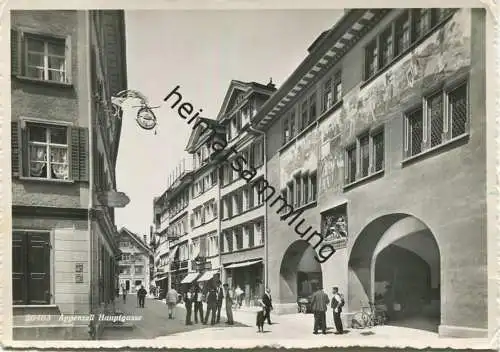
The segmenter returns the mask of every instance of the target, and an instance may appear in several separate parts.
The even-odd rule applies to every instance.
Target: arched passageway
[[[349,260],[349,286],[348,299],[350,311],[355,311],[368,304],[368,300],[374,302],[380,310],[385,310],[389,317],[389,324],[434,331],[438,329],[440,314],[440,252],[434,236],[429,228],[421,221],[412,216],[401,214],[392,214],[377,219],[368,224],[359,235],[352,249]]]
[[[280,278],[279,297],[281,303],[296,303],[299,297],[308,297],[315,291],[318,285],[322,285],[322,273],[321,266],[315,258],[315,252],[311,245],[306,241],[302,240],[297,240],[290,245],[286,251],[282,259],[280,269]]]

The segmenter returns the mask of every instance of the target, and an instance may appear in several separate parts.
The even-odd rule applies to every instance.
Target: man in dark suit
[[[224,291],[222,286],[221,281],[218,281],[216,292],[217,298],[216,308],[217,312],[217,318],[216,323],[219,323],[220,321],[220,317],[222,305],[224,297]]]
[[[329,300],[328,295],[324,292],[322,287],[320,286],[316,292],[312,295],[311,304],[311,308],[314,314],[314,329],[313,333],[318,335],[318,330],[321,329],[323,334],[326,334],[326,311],[328,306]]]
[[[208,293],[207,296],[207,309],[206,313],[205,320],[203,323],[205,326],[208,322],[208,318],[211,314],[211,325],[214,325],[216,320],[216,316],[217,298],[217,294],[215,289],[211,288]]]
[[[333,295],[331,303],[331,307],[333,310],[333,316],[335,325],[337,332],[335,333],[339,334],[343,334],[343,327],[341,319],[342,306],[343,307],[345,303],[343,297],[339,294],[338,287],[333,287]]]
[[[268,288],[266,288],[265,292],[262,298],[262,301],[265,307],[265,316],[269,325],[272,325],[270,318],[270,312],[273,308],[272,303],[271,290]]]

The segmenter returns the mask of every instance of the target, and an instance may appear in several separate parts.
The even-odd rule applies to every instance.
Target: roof
[[[332,46],[346,34],[356,22],[360,20],[368,9],[353,9],[346,10],[342,16],[331,29],[325,31],[320,34],[309,47],[309,53],[306,57],[280,87],[266,102],[259,110],[254,118],[253,123],[256,127],[288,94],[321,59],[331,50]],[[374,9],[370,11],[378,11],[383,9]]]
[[[245,82],[238,80],[231,80],[231,81],[227,90],[220,110],[217,116],[217,120],[221,120],[224,115],[227,111],[231,101],[237,90],[241,91],[244,94],[252,93],[256,91],[263,91],[268,94],[276,91],[275,85],[270,82],[266,85],[260,83],[254,82]]]
[[[153,253],[151,249],[140,239],[139,235],[136,234],[129,230],[125,227],[123,227],[118,231],[120,234],[124,234],[128,236],[138,245],[149,255],[153,255]]]

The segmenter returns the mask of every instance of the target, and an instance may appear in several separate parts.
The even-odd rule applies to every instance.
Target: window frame
[[[384,172],[385,168],[386,154],[386,148],[385,144],[386,140],[385,135],[385,126],[382,125],[370,130],[366,130],[356,136],[356,140],[348,145],[345,149],[344,158],[346,167],[344,169],[344,188],[347,187]],[[375,159],[374,138],[380,135],[381,133],[383,137],[382,151],[383,157],[382,166],[380,170],[375,170]],[[361,139],[368,138],[367,150],[368,152],[368,160],[367,173],[365,176],[362,172],[361,147]],[[349,152],[354,152],[355,172],[352,180],[349,165]]]
[[[403,11],[396,17],[381,31],[368,42],[364,47],[363,53],[364,57],[363,63],[363,84],[375,77],[386,68],[394,64],[396,60],[410,51],[414,46],[436,30],[439,26],[445,23],[455,12],[455,8],[428,8],[429,14],[429,24],[427,29],[423,32],[417,35],[416,32],[416,13],[421,9],[407,9]],[[390,30],[392,34],[392,58],[382,66],[382,54],[381,39],[382,35]],[[408,47],[401,50],[398,44],[401,32],[398,31],[398,25],[402,23],[401,19],[407,15],[408,17],[409,38]],[[376,69],[372,72],[370,71],[369,58],[368,54],[373,45],[376,49],[377,54],[376,65]]]
[[[24,180],[30,180],[44,182],[69,183],[73,183],[77,181],[73,176],[74,163],[79,163],[79,160],[74,160],[72,150],[74,147],[79,148],[79,145],[73,145],[72,134],[72,130],[77,127],[71,122],[61,121],[57,121],[32,117],[20,116],[18,121],[19,125],[18,131],[19,155],[19,179]],[[29,125],[38,125],[48,129],[58,127],[62,127],[66,129],[67,141],[66,147],[68,152],[68,179],[61,179],[45,177],[34,177],[30,176],[30,156],[29,147],[30,143],[29,138]],[[50,155],[47,155],[47,165],[50,165],[48,160]],[[47,169],[47,176],[49,173]]]
[[[471,111],[470,96],[470,80],[468,76],[456,80],[450,84],[442,84],[440,87],[433,90],[424,95],[418,104],[403,112],[403,133],[404,138],[403,153],[403,162],[413,159],[432,151],[440,148],[454,141],[468,136],[470,132]],[[452,94],[462,88],[465,88],[465,119],[463,128],[464,132],[453,137],[453,119],[450,114],[451,98]],[[432,146],[431,135],[432,126],[428,106],[428,100],[440,94],[442,101],[441,111],[443,126],[441,136],[441,142]],[[409,143],[412,135],[410,130],[411,124],[409,123],[412,114],[417,111],[422,111],[422,141],[419,153],[412,154]]]
[[[19,79],[30,81],[56,85],[69,87],[73,85],[72,78],[72,68],[73,64],[72,53],[72,35],[61,35],[37,30],[25,27],[16,27],[11,30],[16,36],[12,39],[16,42],[10,44],[16,46],[15,59],[18,64],[14,63],[12,75]],[[64,46],[64,54],[65,58],[64,62],[65,70],[65,74],[64,81],[48,80],[27,76],[27,63],[28,59],[27,44],[27,38],[32,38],[36,40],[41,40],[45,42],[62,42]]]

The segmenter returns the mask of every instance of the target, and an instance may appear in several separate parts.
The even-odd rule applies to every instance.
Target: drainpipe
[[[220,201],[221,199],[221,193],[220,170],[220,164],[217,164],[216,168],[217,170],[217,199],[218,209],[217,211],[218,225],[217,229],[219,246],[218,250],[219,260],[219,270],[220,274],[219,274],[221,282],[226,282],[227,278],[225,274],[224,273],[224,277],[223,278],[223,273],[224,269],[222,263],[221,242],[221,229],[221,218],[220,213],[221,215],[223,205],[222,205]]]
[[[92,276],[93,272],[93,263],[94,243],[92,225],[92,221],[94,202],[93,198],[94,196],[94,170],[93,166],[94,154],[94,145],[93,141],[94,135],[93,131],[94,127],[94,122],[92,108],[92,94],[90,78],[87,81],[88,86],[87,90],[90,98],[88,103],[89,113],[89,125],[88,129],[89,133],[89,155],[88,159],[89,163],[88,165],[89,169],[89,189],[88,193],[89,197],[88,212],[89,249],[89,299],[90,313],[94,314],[93,301],[93,289],[92,284],[93,280]],[[84,14],[86,29],[87,42],[90,46],[91,32],[89,11],[85,11]],[[87,77],[91,77],[91,71],[89,63],[86,68],[87,72]],[[87,55],[88,55],[89,60],[86,62],[91,63],[90,56],[91,51],[89,50]],[[96,333],[92,332],[91,335]]]
[[[263,204],[265,205],[264,222],[264,253],[264,278],[265,288],[267,288],[269,279],[268,276],[268,217],[268,213],[267,204]],[[263,136],[263,148],[264,170],[264,179],[267,180],[267,144],[265,132],[261,130],[256,129],[251,125],[248,126],[251,131]]]

